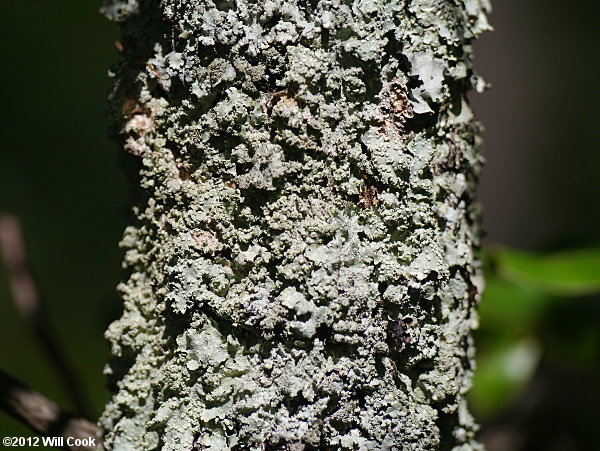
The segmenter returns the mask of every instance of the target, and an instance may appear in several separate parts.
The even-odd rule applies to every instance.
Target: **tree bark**
[[[472,71],[472,39],[487,28],[487,0],[308,0],[120,0],[105,4],[104,14],[121,24],[123,61],[114,68],[109,114],[128,155],[125,159],[135,187],[134,219],[124,234],[126,280],[120,286],[125,312],[107,331],[114,358],[106,368],[114,394],[101,417],[105,449],[224,450],[324,450],[477,449],[476,426],[465,403],[473,369],[472,329],[477,325],[476,306],[483,283],[476,254],[479,243],[479,215],[475,197],[477,177],[481,165],[479,128],[467,103],[466,91],[484,84]]]

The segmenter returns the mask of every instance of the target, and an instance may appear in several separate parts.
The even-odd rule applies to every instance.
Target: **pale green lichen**
[[[115,394],[101,418],[105,449],[223,450],[228,449],[359,449],[368,450],[477,449],[476,426],[464,402],[474,365],[470,334],[477,321],[475,309],[482,283],[475,253],[479,240],[475,186],[480,163],[478,128],[465,98],[466,90],[479,82],[472,70],[470,40],[487,28],[485,1],[331,0],[200,1],[178,0],[108,1],[104,12],[122,23],[125,60],[116,68],[110,110],[139,184],[134,224],[127,229],[123,241],[128,279],[120,286],[125,312],[107,331],[114,357],[107,369]],[[410,317],[403,343],[390,343],[389,323]]]

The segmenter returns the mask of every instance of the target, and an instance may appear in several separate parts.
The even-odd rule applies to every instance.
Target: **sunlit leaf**
[[[600,249],[587,249],[559,252],[551,254],[536,254],[504,248],[497,248],[492,255],[499,275],[514,284],[547,293],[565,296],[576,296],[600,293]]]
[[[478,413],[484,415],[492,415],[507,405],[531,379],[539,363],[542,349],[540,343],[529,337],[521,339],[502,343],[495,343],[494,348],[478,359],[478,367],[474,377],[474,384],[470,396],[471,402]]]

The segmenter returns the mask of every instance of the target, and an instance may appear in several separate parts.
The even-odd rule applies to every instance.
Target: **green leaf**
[[[537,323],[544,314],[546,310],[552,306],[555,298],[537,290],[532,290],[519,286],[500,277],[490,271],[486,271],[486,285],[481,303],[479,307],[480,321],[480,332],[487,336],[500,337],[512,337],[521,336],[535,328]]]
[[[560,252],[549,254],[536,254],[505,248],[497,248],[492,255],[499,275],[509,281],[520,286],[540,291],[545,293],[566,296],[579,296],[600,293],[600,249],[584,249]]]
[[[541,344],[536,340],[530,337],[525,337],[519,340],[495,343],[493,347],[478,357],[477,368],[474,377],[474,384],[470,394],[470,400],[479,415],[490,416],[496,413],[511,402],[531,379],[539,363],[542,352]]]

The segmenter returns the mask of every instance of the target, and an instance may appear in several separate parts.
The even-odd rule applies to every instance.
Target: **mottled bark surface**
[[[101,419],[107,449],[224,450],[354,449],[375,450],[479,448],[474,438],[476,426],[464,402],[473,369],[472,331],[482,282],[475,252],[480,241],[475,191],[480,162],[478,128],[465,97],[467,90],[483,83],[472,73],[470,40],[487,28],[485,0],[311,0],[198,0],[128,0],[107,3],[104,13],[122,24],[123,62],[115,67],[109,115],[123,143],[136,188],[135,219],[124,235],[126,281],[120,286],[125,312],[107,331],[114,357],[106,369],[115,392]]]

